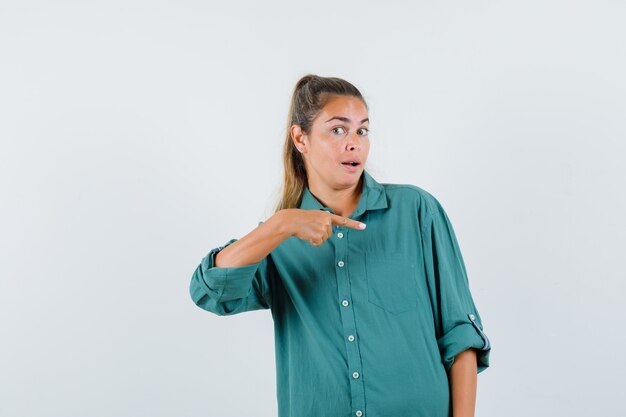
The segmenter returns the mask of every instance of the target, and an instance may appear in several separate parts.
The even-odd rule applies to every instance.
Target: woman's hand
[[[294,236],[302,240],[307,240],[312,246],[319,246],[327,239],[333,235],[332,226],[337,225],[352,228],[358,230],[364,230],[365,224],[349,218],[341,216],[322,210],[307,210],[306,209],[285,209],[280,211],[281,219],[288,232],[289,236]]]

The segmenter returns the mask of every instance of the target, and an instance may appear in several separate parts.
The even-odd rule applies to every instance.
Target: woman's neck
[[[345,217],[349,217],[354,211],[358,205],[362,192],[362,187],[363,175],[356,185],[343,189],[335,189],[324,184],[313,184],[312,187],[309,181],[309,191],[326,207],[332,209],[335,214]]]

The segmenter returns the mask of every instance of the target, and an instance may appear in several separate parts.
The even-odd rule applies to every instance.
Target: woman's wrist
[[[293,236],[294,234],[292,226],[289,215],[289,209],[284,209],[278,211],[271,216],[266,222],[274,229],[274,233],[281,236],[283,240]]]

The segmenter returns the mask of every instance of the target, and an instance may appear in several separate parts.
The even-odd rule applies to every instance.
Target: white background
[[[0,2],[0,415],[4,417],[276,416],[273,323],[268,309],[222,318],[195,307],[188,293],[191,274],[209,249],[246,234],[271,214],[282,178],[281,153],[290,94],[295,82],[307,72],[345,78],[360,88],[370,106],[371,146],[367,169],[378,182],[416,184],[436,196],[448,212],[463,251],[472,292],[492,344],[491,367],[479,375],[477,417],[626,415],[622,394],[625,365],[624,306],[625,197],[626,7],[619,1],[587,1],[307,2],[108,1]]]

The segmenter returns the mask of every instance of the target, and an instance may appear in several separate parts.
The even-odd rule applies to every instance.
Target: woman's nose
[[[348,135],[347,148],[350,150],[354,150],[355,148],[359,150],[360,150],[360,141],[361,139],[359,135],[355,132],[355,134],[353,135]]]
[[[356,149],[360,150],[360,139],[353,138],[349,138],[347,144],[347,148],[350,150],[354,150],[356,147]]]

